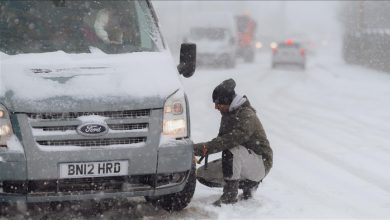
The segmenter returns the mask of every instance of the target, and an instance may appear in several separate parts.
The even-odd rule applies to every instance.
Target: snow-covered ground
[[[274,70],[270,68],[270,54],[266,53],[259,56],[255,65],[241,64],[235,70],[198,70],[194,77],[183,81],[191,103],[192,134],[195,142],[206,141],[217,135],[220,117],[219,113],[212,107],[211,94],[215,86],[225,79],[231,77],[237,81],[236,92],[247,95],[252,104],[257,110],[274,151],[274,167],[257,192],[254,200],[216,208],[208,205],[222,193],[220,189],[210,189],[198,183],[194,199],[185,212],[177,217],[200,218],[239,219],[278,218],[390,218],[390,142],[390,101],[390,74],[378,72],[360,67],[347,65],[343,62],[336,48],[323,48],[314,55],[309,57],[306,71],[295,69],[278,69]]]
[[[197,219],[201,218],[224,219],[295,218],[362,218],[367,219],[390,218],[390,134],[390,74],[375,71],[355,66],[346,65],[341,59],[337,49],[322,48],[314,55],[309,56],[306,70],[284,68],[275,70],[270,68],[270,53],[260,53],[255,64],[239,63],[236,69],[229,70],[219,69],[198,69],[192,78],[182,80],[191,104],[192,137],[195,142],[206,141],[216,136],[218,131],[220,115],[214,108],[211,97],[212,89],[223,80],[231,77],[237,81],[236,93],[247,95],[252,104],[257,110],[274,151],[274,167],[259,188],[253,200],[240,202],[234,205],[225,205],[219,208],[210,204],[222,194],[222,189],[206,187],[198,183],[193,200],[187,208],[181,212],[172,214],[161,210],[155,210],[142,199],[136,199],[112,209],[104,210],[101,215],[87,206],[81,209],[87,210],[83,214],[67,209],[52,213],[33,210],[27,217],[38,218],[46,218],[105,219],[122,219],[140,217],[146,219]],[[15,215],[23,219],[25,215]],[[221,156],[212,155],[211,159]]]

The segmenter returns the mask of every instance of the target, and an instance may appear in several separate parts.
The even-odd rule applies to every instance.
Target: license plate
[[[117,176],[121,176],[128,175],[128,160],[122,160],[120,161],[115,161],[95,162],[91,162],[69,163],[63,163],[59,164],[60,178],[79,178],[94,177]]]

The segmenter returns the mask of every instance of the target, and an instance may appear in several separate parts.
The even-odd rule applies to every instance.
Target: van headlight
[[[4,106],[0,104],[0,146],[6,146],[6,143],[12,135],[13,133],[11,124],[8,112]]]
[[[175,93],[168,97],[164,105],[163,126],[163,135],[172,138],[183,138],[188,137],[187,113],[186,101],[184,93],[182,90],[177,90]]]

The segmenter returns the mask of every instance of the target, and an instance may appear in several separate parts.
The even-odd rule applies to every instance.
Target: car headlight
[[[6,146],[6,143],[12,135],[13,133],[11,124],[8,112],[4,106],[0,104],[0,147],[2,147]]]
[[[163,126],[163,135],[172,138],[181,138],[188,137],[187,114],[186,100],[184,94],[183,90],[178,90],[169,97],[168,97],[164,105]]]

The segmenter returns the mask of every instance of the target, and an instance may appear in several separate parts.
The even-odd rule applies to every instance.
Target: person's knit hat
[[[221,104],[230,105],[234,98],[236,94],[234,89],[235,89],[236,84],[234,80],[230,78],[230,79],[225,80],[214,89],[212,96],[213,102],[216,104]]]

